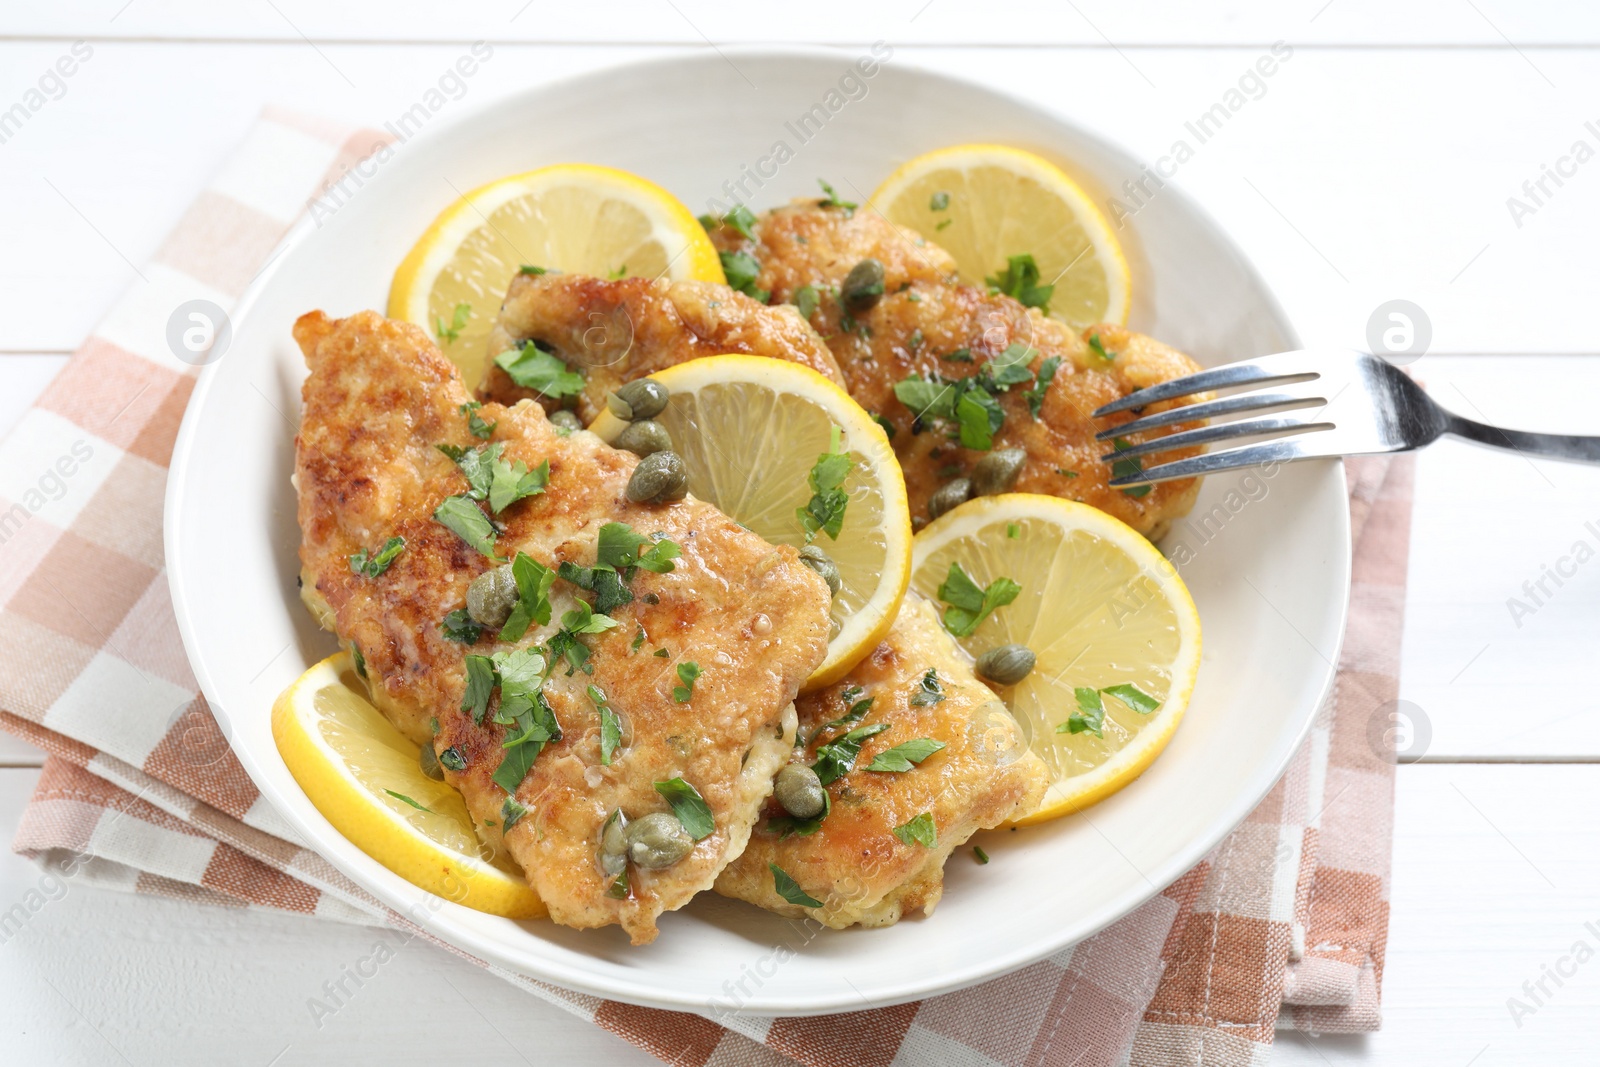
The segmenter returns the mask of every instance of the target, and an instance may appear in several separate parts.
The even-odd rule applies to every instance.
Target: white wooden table
[[[1308,343],[1364,347],[1370,313],[1391,298],[1414,300],[1432,320],[1432,348],[1416,368],[1439,397],[1468,415],[1551,430],[1599,432],[1600,334],[1592,324],[1600,275],[1600,61],[1600,8],[1523,0],[1233,0],[1217,3],[1028,0],[974,21],[964,0],[739,5],[711,0],[614,0],[602,8],[509,0],[460,5],[252,0],[10,0],[0,14],[0,111],[10,107],[80,38],[94,53],[0,148],[0,429],[10,426],[144,262],[258,109],[269,102],[371,123],[399,112],[472,40],[490,39],[497,51],[468,89],[475,104],[532,82],[665,51],[744,42],[892,43],[896,61],[941,67],[1036,99],[1156,160],[1279,39],[1295,51],[1174,177],[1220,218],[1273,285]],[[1420,457],[1400,695],[1420,707],[1433,735],[1423,760],[1400,769],[1384,1031],[1366,1038],[1284,1038],[1275,1063],[1594,1063],[1599,1029],[1600,875],[1600,564],[1581,564],[1521,619],[1507,605],[1581,543],[1600,548],[1600,473],[1444,444]],[[315,1026],[305,1001],[370,948],[371,934],[355,929],[73,888],[0,947],[0,1041],[6,1063],[429,1063],[468,1033],[476,1063],[651,1064],[654,1059],[425,945],[404,951],[335,1018]],[[14,826],[37,777],[41,753],[0,736],[0,829]],[[1578,941],[1585,961],[1518,1023],[1506,1004],[1553,967],[1571,973]],[[39,883],[38,870],[0,855],[0,911]],[[496,1022],[493,1031],[473,1025],[463,998]]]

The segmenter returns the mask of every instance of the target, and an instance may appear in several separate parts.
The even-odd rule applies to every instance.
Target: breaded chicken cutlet
[[[638,459],[580,431],[563,436],[535,403],[472,405],[456,369],[419,328],[366,312],[338,321],[314,311],[297,321],[294,332],[310,368],[296,450],[303,593],[316,615],[358,654],[379,708],[409,739],[433,747],[448,782],[460,790],[484,841],[516,860],[556,921],[576,928],[620,924],[637,944],[655,938],[659,913],[681,907],[740,852],[793,735],[784,722],[800,685],[826,654],[829,593],[791,548],[773,546],[704,503],[638,504],[624,494]],[[683,818],[682,832],[702,832],[668,865],[652,839],[618,863],[606,831],[644,820],[695,804],[706,818]],[[489,628],[468,619],[469,586],[515,557],[505,628]],[[607,754],[602,703],[615,715],[619,736]]]
[[[1027,457],[1010,489],[1080,500],[1119,518],[1154,540],[1191,508],[1198,491],[1198,478],[1123,489],[1106,484],[1127,469],[1100,460],[1114,445],[1094,439],[1097,431],[1137,417],[1131,412],[1093,420],[1092,411],[1129,393],[1200,369],[1189,357],[1152,339],[1112,324],[1080,332],[1004,294],[959,282],[951,255],[913,231],[893,224],[866,206],[858,209],[803,199],[762,215],[749,227],[754,239],[725,224],[712,233],[723,253],[752,255],[761,267],[754,285],[770,292],[772,303],[803,304],[837,361],[851,395],[884,423],[903,468],[914,520],[927,521],[933,495],[956,479],[970,478],[985,453],[1022,448]],[[852,270],[869,259],[881,267],[867,287],[849,283]],[[1138,437],[1134,443],[1195,426],[1187,423]],[[1189,449],[1162,456],[1173,460],[1198,453]],[[1174,405],[1170,403],[1142,409],[1146,415]]]
[[[586,425],[604,409],[607,394],[624,383],[703,355],[745,353],[799,363],[841,385],[845,382],[831,353],[809,324],[790,307],[769,306],[724,286],[706,282],[629,279],[605,280],[585,276],[548,273],[536,275],[520,274],[512,280],[488,342],[485,378],[479,386],[479,398],[510,404],[522,399],[537,399],[551,412],[570,404]],[[556,385],[549,374],[540,374],[550,363],[529,352],[524,360],[506,359],[509,369],[494,358],[521,349],[529,342],[568,366],[582,379],[563,378]]]
[[[973,834],[1034,810],[1050,778],[1043,760],[1031,751],[1004,704],[973,673],[927,601],[911,593],[886,639],[839,683],[802,696],[797,703],[803,745],[795,749],[791,761],[814,767],[822,777],[840,772],[828,785],[827,814],[811,824],[788,816],[773,799],[744,852],[717,878],[716,891],[791,917],[811,917],[832,928],[887,926],[912,913],[931,914],[942,893],[944,861]],[[782,871],[817,907],[804,905],[778,891],[772,865]],[[896,749],[920,760],[893,758]]]

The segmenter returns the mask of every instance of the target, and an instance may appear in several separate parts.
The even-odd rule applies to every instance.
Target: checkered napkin
[[[163,568],[161,520],[167,460],[195,375],[169,337],[174,310],[196,299],[230,307],[309,201],[388,138],[270,109],[184,216],[133,286],[0,448],[0,725],[50,753],[13,849],[82,882],[237,908],[269,908],[392,928],[405,937],[432,937],[358,887],[299,842],[238,764],[199,693],[176,631]],[[1336,690],[1286,776],[1263,804],[1198,867],[1104,932],[1018,972],[965,991],[896,1007],[814,1018],[708,1017],[641,1008],[573,993],[490,967],[505,979],[677,1064],[870,1065],[938,1063],[1026,1065],[1262,1063],[1277,1027],[1343,1032],[1376,1029],[1386,927],[1393,771],[1385,733],[1368,729],[1395,695],[1410,508],[1410,464],[1377,460],[1350,464],[1357,560],[1354,604]]]

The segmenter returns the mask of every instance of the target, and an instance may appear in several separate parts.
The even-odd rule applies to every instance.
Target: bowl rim
[[[1196,838],[1144,875],[1149,888],[1080,915],[1069,933],[1051,933],[1022,948],[952,973],[912,976],[867,998],[871,1008],[885,1007],[964,989],[1018,970],[1095,935],[1148,902],[1192,868],[1250,814],[1278,782],[1306,738],[1334,683],[1349,615],[1352,546],[1348,510],[1340,508],[1333,536],[1342,550],[1332,562],[1338,573],[1337,639],[1293,737],[1257,788],[1241,790],[1215,821],[1216,832]],[[449,924],[448,937],[439,929],[439,917],[463,906],[445,902],[426,931],[492,964],[580,993],[642,1006],[728,1017],[776,1017],[827,1014],[864,1010],[860,996],[816,996],[802,1003],[759,995],[745,999],[737,1010],[727,1011],[710,999],[650,982],[650,969],[614,973],[603,983],[554,959],[546,959],[544,974],[530,975],[491,937],[469,925]],[[189,460],[222,360],[201,368],[173,446],[163,511],[164,559],[175,618],[195,680],[214,713],[229,719],[190,612],[190,595],[183,565],[185,542],[179,519],[188,491]],[[413,136],[414,156],[425,156],[434,143],[489,112],[528,107],[547,94],[577,90],[587,83],[627,72],[631,75],[696,67],[717,58],[742,57],[755,61],[838,60],[848,49],[817,45],[744,45],[720,47],[715,57],[697,49],[622,61],[540,82],[479,103]],[[399,912],[414,911],[389,879],[409,885],[359,851],[316,811],[316,821],[302,820],[281,803],[250,752],[234,747],[234,754],[273,809],[307,840],[305,844],[357,885]],[[988,96],[1045,123],[1063,127],[1107,153],[1136,161],[1134,153],[1074,120],[1020,96],[937,69],[913,57],[896,61],[895,74],[939,83],[947,91]],[[1299,338],[1274,291],[1216,219],[1176,183],[1168,182],[1162,193],[1211,230],[1266,306],[1291,348],[1300,346]],[[272,284],[289,253],[319,229],[308,216],[291,227],[229,313],[235,324],[243,322]],[[1325,467],[1344,500],[1349,492],[1342,462],[1324,459],[1296,465]],[[366,184],[397,179],[382,170]]]

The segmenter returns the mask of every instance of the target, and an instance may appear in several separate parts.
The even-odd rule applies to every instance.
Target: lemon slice
[[[746,355],[721,355],[690,360],[650,376],[670,391],[668,408],[655,418],[666,426],[689,472],[689,491],[772,543],[802,547],[807,534],[796,514],[814,496],[808,478],[821,453],[829,452],[836,427],[851,462],[843,487],[849,499],[837,539],[818,531],[811,543],[821,548],[838,566],[842,587],[833,600],[831,638],[826,658],[805,684],[808,689],[833,683],[882,641],[893,622],[906,589],[911,561],[910,517],[902,473],[884,432],[846,392],[811,369],[786,361]],[[589,428],[609,442],[627,425],[607,409]]]
[[[404,738],[363,695],[348,652],[341,652],[313,666],[280,695],[273,707],[272,728],[277,747],[290,771],[317,809],[350,841],[384,866],[422,889],[474,909],[511,918],[541,917],[547,914],[543,903],[508,859],[494,855],[480,841],[461,795],[448,784],[425,777],[418,764],[419,747]]]
[[[1031,253],[1040,272],[1039,285],[1054,285],[1046,310],[1051,316],[1081,327],[1103,322],[1126,324],[1130,299],[1129,267],[1110,226],[1087,194],[1059,168],[1034,154],[1004,146],[972,143],[929,152],[902,165],[873,193],[872,204],[892,221],[914,229],[952,254],[966,283],[981,286],[1007,268],[1009,257]]]
[[[681,202],[652,182],[618,169],[584,164],[562,164],[504,178],[466,193],[441,212],[400,264],[391,285],[387,315],[424,326],[470,381],[477,381],[486,359],[485,344],[511,279],[523,265],[603,277],[622,276],[725,282],[720,260],[702,225]]]
[[[924,528],[915,538],[912,589],[936,601],[954,562],[981,588],[1004,576],[1022,586],[1014,602],[991,611],[960,644],[975,657],[1005,643],[1025,644],[1038,657],[1032,672],[1015,686],[996,688],[1029,738],[1030,747],[1044,759],[1054,778],[1038,811],[1017,821],[1024,825],[1052,819],[1086,807],[1129,784],[1161,753],[1185,713],[1199,666],[1201,638],[1197,609],[1177,572],[1148,540],[1120,521],[1086,505],[1038,494],[1009,494],[976,499],[950,511]],[[1082,719],[1078,689],[1092,690],[1105,712],[1098,736],[1091,727],[1072,732],[1071,717]],[[1123,691],[1133,702],[1103,690],[1127,684],[1160,704],[1153,711],[1138,712],[1139,696]]]

